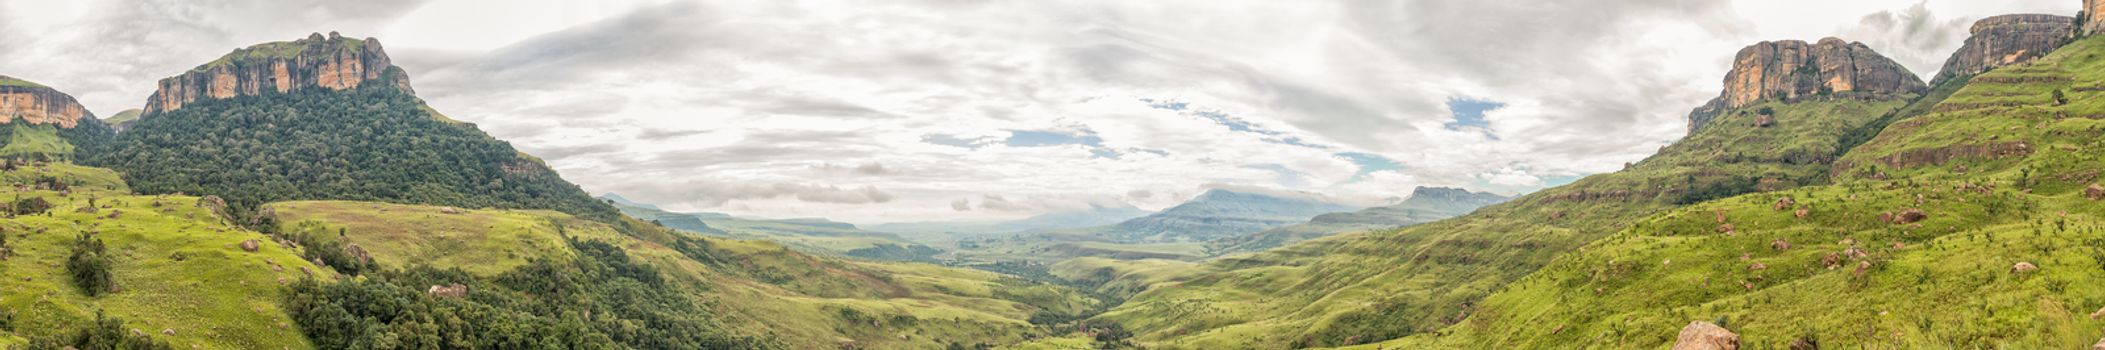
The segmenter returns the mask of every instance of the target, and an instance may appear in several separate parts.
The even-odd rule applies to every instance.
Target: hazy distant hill
[[[1310,239],[1348,232],[1399,227],[1439,220],[1467,214],[1481,207],[1507,201],[1508,197],[1488,193],[1470,192],[1463,189],[1418,187],[1408,199],[1397,205],[1365,209],[1361,211],[1325,214],[1316,217],[1305,223],[1276,228],[1249,235],[1230,237],[1210,243],[1208,249],[1216,255],[1229,253],[1260,251]]]
[[[852,224],[817,218],[777,219],[744,218],[720,213],[685,213],[666,211],[654,205],[633,201],[615,194],[609,193],[599,197],[613,205],[627,215],[675,229],[730,238],[770,240],[807,251],[884,260],[919,261],[931,261],[941,250],[907,240],[895,234],[863,230]]]

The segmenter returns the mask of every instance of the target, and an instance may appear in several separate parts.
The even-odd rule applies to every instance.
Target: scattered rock
[[[240,248],[248,252],[257,252],[260,248],[260,242],[252,239],[253,240],[245,240],[240,244]]]
[[[2100,309],[2090,314],[2089,317],[2094,320],[2098,319],[2105,316],[2105,308],[2100,308]]]
[[[462,214],[462,211],[460,209],[452,207],[442,207],[437,210],[443,214],[448,214],[455,215]]]
[[[2011,272],[2021,274],[2033,272],[2039,269],[2039,267],[2029,262],[2020,262],[2013,265]]]
[[[360,264],[369,264],[371,259],[367,251],[357,244],[353,243],[344,246],[343,249],[344,253],[349,256],[354,257],[358,260]]]
[[[1855,276],[1861,277],[1865,275],[1872,266],[1871,262],[1867,260],[1863,261],[1860,261],[1858,266],[1854,272]]]
[[[435,296],[449,298],[465,298],[469,292],[468,286],[460,284],[453,284],[449,286],[432,285],[427,291],[427,293]]]
[[[1809,208],[1799,208],[1794,213],[1795,217],[1799,219],[1803,219],[1809,216],[1810,213]]]
[[[1747,269],[1751,271],[1756,270],[1766,270],[1766,265],[1759,262],[1755,262],[1750,264]]]
[[[1771,242],[1771,246],[1773,250],[1782,251],[1789,250],[1792,246],[1785,240],[1780,238]]]
[[[1789,346],[1789,350],[1818,350],[1820,347],[1816,340],[1801,337],[1794,340]]]
[[[1759,115],[1752,126],[1759,128],[1766,128],[1774,125],[1774,120],[1773,116],[1767,115]]]
[[[1716,231],[1730,235],[1735,234],[1736,230],[1732,224],[1726,223],[1728,224],[1720,224]]]
[[[2098,184],[2093,184],[2084,190],[2085,197],[2094,201],[2105,199],[2105,187]]]
[[[161,333],[167,336],[173,336],[178,335],[176,331],[172,329],[164,329]]]
[[[1928,214],[1924,211],[1920,209],[1905,209],[1893,215],[1891,218],[1893,224],[1910,224],[1922,221],[1928,219]]]
[[[1828,270],[1833,270],[1839,267],[1839,264],[1842,259],[1838,253],[1829,252],[1824,255],[1821,260],[1821,264]]]
[[[1783,197],[1776,202],[1773,206],[1774,209],[1778,211],[1788,210],[1795,207],[1796,203],[1794,199],[1790,197]]]
[[[1709,322],[1695,321],[1682,329],[1677,338],[1672,350],[1738,350],[1740,343],[1739,335]]]

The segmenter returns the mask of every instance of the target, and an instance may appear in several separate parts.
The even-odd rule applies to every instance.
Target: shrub
[[[113,291],[114,284],[110,270],[111,261],[106,255],[106,248],[104,242],[87,234],[83,233],[75,241],[71,255],[68,259],[66,268],[76,285],[85,294],[91,297],[95,297]]]
[[[75,333],[54,338],[38,338],[31,341],[26,350],[88,349],[93,350],[152,350],[175,349],[169,343],[157,341],[148,336],[134,335],[129,333],[121,320],[107,317],[98,311],[94,322],[87,327],[80,329]]]

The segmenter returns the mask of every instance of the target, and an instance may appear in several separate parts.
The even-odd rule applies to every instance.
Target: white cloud
[[[1733,53],[1754,41],[1848,35],[1896,56],[1924,77],[1963,36],[1965,20],[2012,12],[2074,13],[2076,0],[1961,1],[1870,0],[1841,2],[1812,0],[1338,1],[996,1],[702,0],[564,1],[316,1],[0,0],[0,72],[67,89],[103,115],[141,105],[155,82],[243,45],[336,30],[350,36],[380,36],[434,107],[543,156],[569,179],[596,193],[609,191],[683,210],[705,210],[774,217],[822,216],[857,222],[1008,218],[1119,201],[1157,210],[1197,195],[1209,184],[1280,189],[1366,203],[1407,195],[1414,186],[1463,186],[1506,193],[1529,191],[1580,175],[1616,170],[1682,135],[1686,111],[1716,95]],[[1505,104],[1485,114],[1486,127],[1454,130],[1446,102],[1459,96]],[[1044,147],[1009,146],[1013,130],[1058,131],[1095,138]],[[1401,167],[1365,173],[1341,152],[1380,155]],[[931,134],[971,141],[965,148],[924,142]],[[1164,100],[1184,103],[1182,111],[1154,105]]]

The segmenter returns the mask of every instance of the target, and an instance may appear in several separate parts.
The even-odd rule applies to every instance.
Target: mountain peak
[[[1410,198],[1406,199],[1405,204],[1418,203],[1443,203],[1470,204],[1478,206],[1493,204],[1505,201],[1508,197],[1490,193],[1480,192],[1472,192],[1466,189],[1441,187],[1421,187],[1415,189]]]
[[[1990,17],[1978,21],[1971,27],[1970,36],[1959,50],[1952,55],[1932,82],[1935,85],[1960,76],[1984,73],[1999,67],[2022,63],[2041,57],[2065,44],[2075,29],[2077,18],[2042,14],[2016,14]]]
[[[1690,114],[1690,132],[1700,129],[1724,110],[1744,107],[1768,100],[1796,101],[1804,98],[1841,92],[1852,92],[1883,95],[1913,94],[1928,91],[1928,86],[1920,78],[1897,63],[1859,42],[1849,42],[1840,38],[1828,37],[1813,43],[1797,40],[1768,41],[1749,46],[1738,52],[1732,68],[1725,79],[1725,87],[1720,97]]]
[[[326,38],[317,32],[301,40],[260,44],[236,50],[218,59],[195,68],[181,75],[161,80],[158,89],[149,99],[146,115],[179,109],[190,103],[206,99],[222,99],[271,93],[280,94],[306,89],[348,90],[370,85],[388,86],[413,93],[406,72],[392,64],[379,41],[373,38],[358,39],[346,38],[332,31]]]
[[[70,95],[40,84],[7,76],[0,76],[0,124],[12,123],[15,119],[20,119],[31,125],[43,125],[48,124],[68,129],[75,127],[84,118],[94,117]]]

